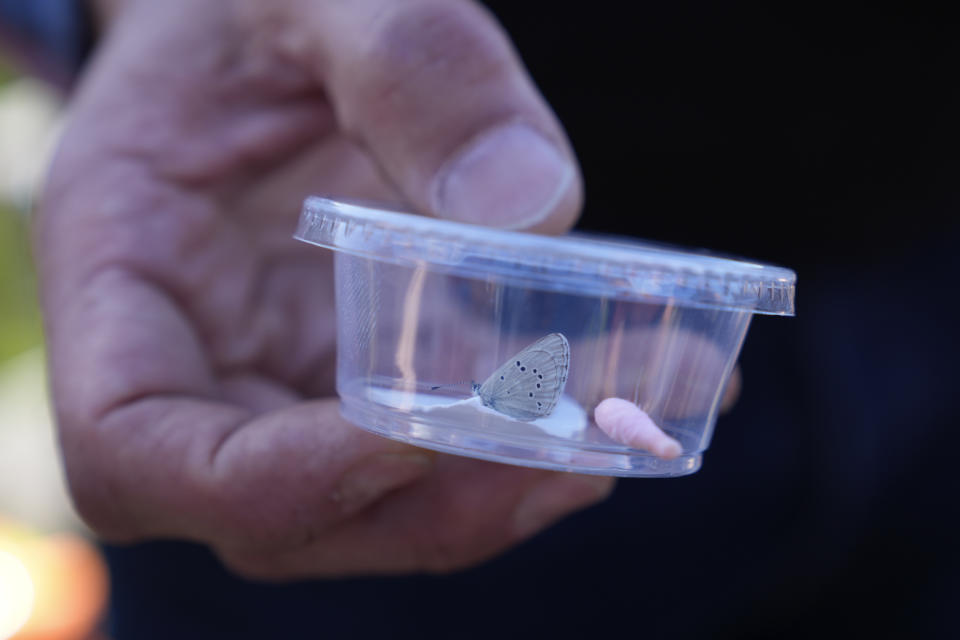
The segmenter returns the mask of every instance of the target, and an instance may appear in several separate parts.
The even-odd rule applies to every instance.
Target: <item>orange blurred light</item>
[[[96,548],[81,537],[72,534],[42,535],[0,523],[0,639],[21,640],[84,640],[93,634],[106,606],[108,591],[107,569]],[[10,608],[4,603],[8,580],[13,594]],[[10,609],[9,627],[5,626],[5,607]],[[24,570],[18,575],[17,565]],[[3,564],[3,557],[8,557],[7,564]],[[25,619],[22,609],[26,606]]]
[[[32,581],[26,568],[16,556],[6,551],[0,550],[0,639],[9,638],[23,627],[30,615],[33,606],[34,590]]]

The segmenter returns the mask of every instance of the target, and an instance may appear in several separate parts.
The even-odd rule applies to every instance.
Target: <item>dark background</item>
[[[955,453],[958,443],[957,345],[958,135],[958,25],[928,8],[768,3],[760,6],[723,2],[560,3],[506,0],[487,3],[502,20],[540,87],[565,124],[583,165],[588,194],[582,227],[722,250],[790,266],[799,273],[797,318],[756,318],[742,352],[743,395],[732,413],[722,418],[702,472],[682,479],[621,481],[613,497],[483,567],[449,576],[322,582],[277,587],[242,583],[227,576],[204,550],[165,542],[109,551],[117,583],[114,628],[116,638],[224,637],[239,638],[524,638],[559,637],[719,638],[959,637],[960,565]]]
[[[955,78],[960,49],[956,22],[923,7],[855,7],[847,3],[791,7],[712,2],[606,3],[596,7],[564,10],[549,2],[488,2],[509,30],[533,76],[567,128],[584,168],[588,193],[584,226],[737,251],[800,267],[825,261],[855,263],[903,250],[907,241],[921,241],[931,227],[956,218],[958,162],[958,85]]]

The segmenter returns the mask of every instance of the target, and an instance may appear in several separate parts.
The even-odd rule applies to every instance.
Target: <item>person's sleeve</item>
[[[61,86],[69,86],[80,70],[91,48],[93,37],[92,23],[85,0],[0,0],[0,54],[10,58],[16,64]]]

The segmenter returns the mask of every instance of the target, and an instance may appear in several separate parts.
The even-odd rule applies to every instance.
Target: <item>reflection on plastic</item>
[[[451,401],[448,397],[424,394],[408,394],[399,390],[370,388],[367,393],[370,399],[380,404],[397,407],[402,405],[412,412],[427,415],[436,420],[444,420],[463,427],[518,434],[527,433],[542,433],[561,438],[576,438],[582,435],[588,424],[586,413],[575,400],[562,394],[549,416],[543,416],[531,421],[514,419],[496,410],[485,407],[480,397],[474,396],[469,398]]]
[[[564,471],[635,477],[670,477],[696,472],[711,438],[723,392],[754,313],[792,315],[795,275],[786,269],[648,246],[638,241],[601,242],[578,236],[556,238],[471,226],[323,199],[307,200],[296,237],[336,251],[337,385],[343,417],[369,431],[418,446],[492,461]],[[546,335],[557,336],[538,353],[527,351]],[[455,395],[449,387],[467,385],[466,393]],[[567,404],[578,414],[561,417]],[[569,361],[553,357],[569,350]],[[471,388],[479,396],[463,400]]]

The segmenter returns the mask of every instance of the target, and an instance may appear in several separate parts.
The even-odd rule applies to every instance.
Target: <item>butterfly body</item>
[[[473,392],[480,397],[485,406],[521,421],[531,421],[548,415],[553,411],[566,384],[570,360],[570,350],[568,340],[561,333],[552,333],[531,344],[502,365],[482,384],[472,384]]]

